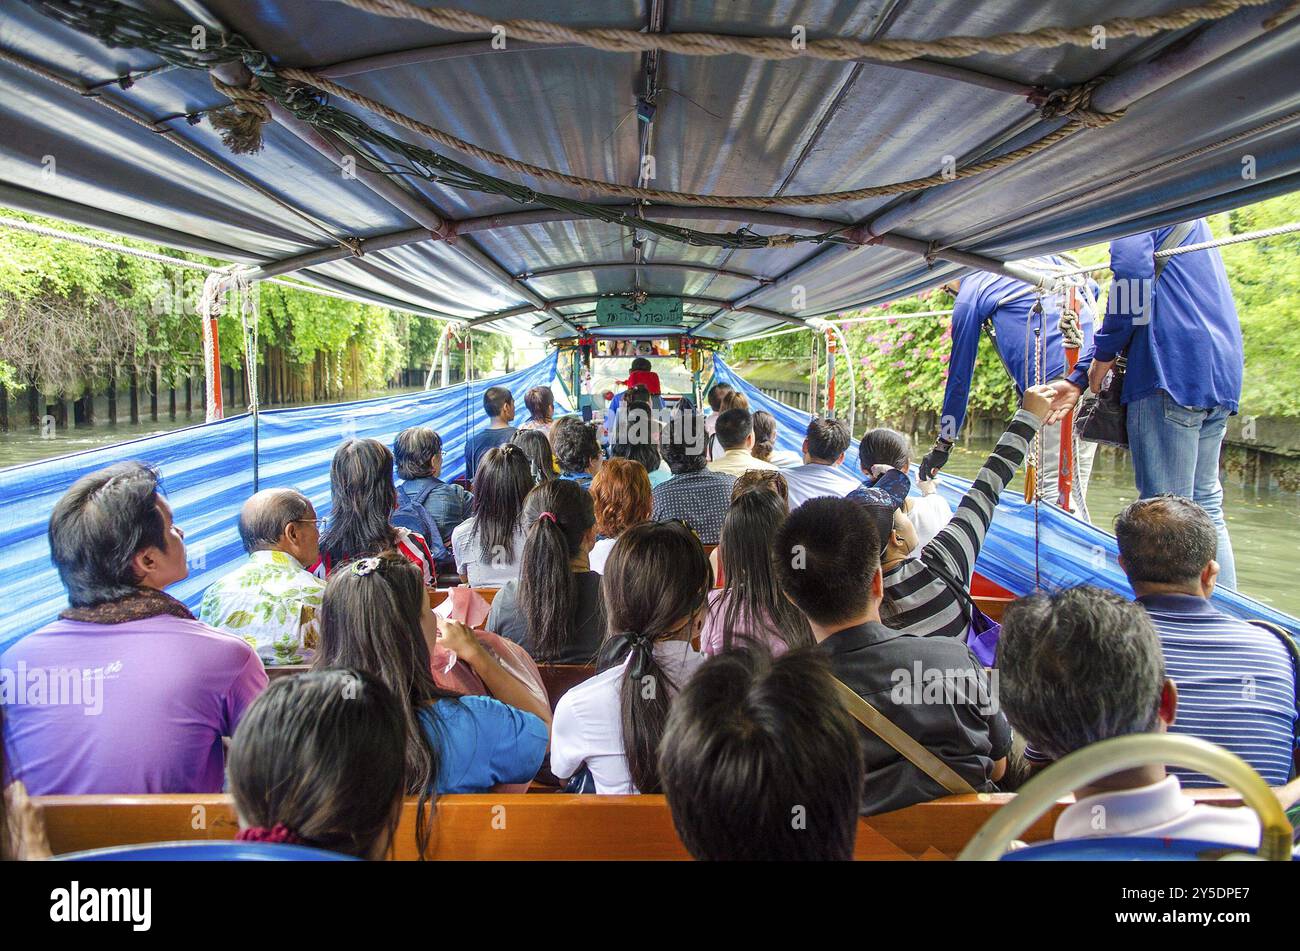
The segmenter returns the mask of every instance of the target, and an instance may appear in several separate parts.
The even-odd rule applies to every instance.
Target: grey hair
[[[263,490],[250,497],[241,509],[239,520],[239,531],[245,550],[250,554],[255,551],[272,549],[279,543],[288,524],[304,518],[311,509],[310,499],[295,489],[280,488]]]
[[[1204,508],[1192,500],[1172,494],[1163,494],[1133,502],[1116,516],[1114,524],[1119,550],[1130,583],[1186,584],[1196,581],[1217,552],[1217,534],[1214,523]]]
[[[442,452],[442,440],[438,433],[427,427],[412,427],[399,432],[394,441],[393,448],[397,474],[402,480],[409,480],[432,477],[432,459]]]
[[[1153,731],[1157,724],[1165,671],[1160,641],[1143,607],[1110,591],[1086,585],[1019,599],[1005,610],[997,655],[1001,706],[1014,729],[1039,751],[1056,759],[1107,738]]]

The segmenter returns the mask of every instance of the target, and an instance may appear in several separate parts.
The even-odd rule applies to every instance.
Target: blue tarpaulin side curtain
[[[65,593],[50,557],[46,528],[54,504],[78,478],[119,461],[140,460],[160,469],[163,490],[186,537],[190,575],[168,591],[194,609],[207,586],[241,562],[245,555],[237,531],[238,510],[253,490],[253,420],[246,415],[0,471],[0,573],[6,590],[0,602],[0,651],[54,618],[66,604]],[[464,474],[463,450],[468,433],[486,428],[481,395],[491,385],[507,386],[522,405],[522,394],[532,386],[550,384],[556,374],[555,355],[510,375],[394,397],[261,412],[257,468],[260,488],[293,487],[310,497],[319,516],[327,516],[330,508],[329,473],[333,454],[345,438],[375,438],[389,445],[398,432],[412,425],[430,426],[442,436],[444,448],[443,478],[449,481]]]
[[[1109,589],[1130,597],[1134,594],[1117,562],[1118,553],[1115,537],[1047,503],[1040,504],[1038,516],[1038,577],[1043,588],[1051,590],[1086,583]],[[1019,596],[1035,590],[1035,506],[1025,503],[1021,491],[1007,490],[1001,499],[975,569],[979,574]],[[745,394],[752,409],[769,411],[777,420],[777,447],[800,453],[810,414],[777,402],[740,377],[719,357],[715,357],[714,382],[727,382]],[[1276,623],[1300,637],[1300,621],[1235,591],[1219,587],[1211,600],[1223,612],[1246,619],[1259,619]],[[971,485],[969,481],[945,473],[940,480],[939,491],[955,508]],[[850,444],[843,466],[861,479],[857,444]]]

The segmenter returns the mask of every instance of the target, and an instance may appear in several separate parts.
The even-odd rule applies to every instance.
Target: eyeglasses
[[[321,517],[315,518],[303,518],[292,520],[296,523],[302,523],[311,522],[315,524],[318,530],[324,527],[327,521],[327,518]]]

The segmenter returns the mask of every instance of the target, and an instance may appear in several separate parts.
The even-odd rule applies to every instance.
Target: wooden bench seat
[[[676,834],[664,796],[602,796],[506,794],[446,795],[439,800],[428,857],[435,860],[661,860],[689,858]],[[146,842],[232,839],[238,829],[229,795],[60,796],[38,797],[54,854]],[[860,820],[855,852],[857,860],[945,860],[954,858],[982,825],[1012,794],[954,796]],[[397,831],[393,859],[415,860],[415,800],[407,799]],[[1056,816],[1069,800],[1061,801],[1024,834],[1024,841],[1048,840]],[[1194,799],[1219,805],[1239,805],[1241,797],[1229,790],[1197,790]]]
[[[582,796],[557,794],[545,795],[513,794],[451,795],[440,798],[429,858],[441,860],[656,860],[689,858],[675,831],[663,796]],[[238,827],[228,795],[147,795],[143,796],[65,796],[39,797],[54,854],[120,845],[160,841],[233,839]],[[952,858],[1006,796],[999,795],[982,800],[975,796],[953,797],[966,802],[932,803],[861,821],[856,852],[858,859]],[[416,859],[414,799],[406,802],[395,842],[395,859]],[[1039,839],[1048,835],[1050,824],[1041,824]]]

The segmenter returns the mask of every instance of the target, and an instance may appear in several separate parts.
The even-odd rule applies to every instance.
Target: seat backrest
[[[689,857],[676,834],[665,798],[657,795],[631,796],[491,794],[440,796],[427,857],[432,859],[603,860],[685,859]],[[229,795],[201,795],[67,796],[39,797],[51,846],[56,854],[178,839],[205,842],[232,840],[238,827]],[[982,794],[947,798],[860,820],[854,856],[860,860],[953,859],[989,817],[1012,797],[1008,794]],[[394,842],[394,859],[406,860],[418,858],[415,837],[416,802],[406,800]],[[1028,842],[1048,840],[1060,803],[1021,836]]]
[[[595,675],[596,669],[594,665],[543,664],[539,666],[543,684],[546,688],[551,708],[553,713],[560,699],[568,690]]]
[[[308,665],[283,665],[281,666],[269,666],[265,668],[269,680],[273,681],[282,678],[306,672],[312,668]]]

